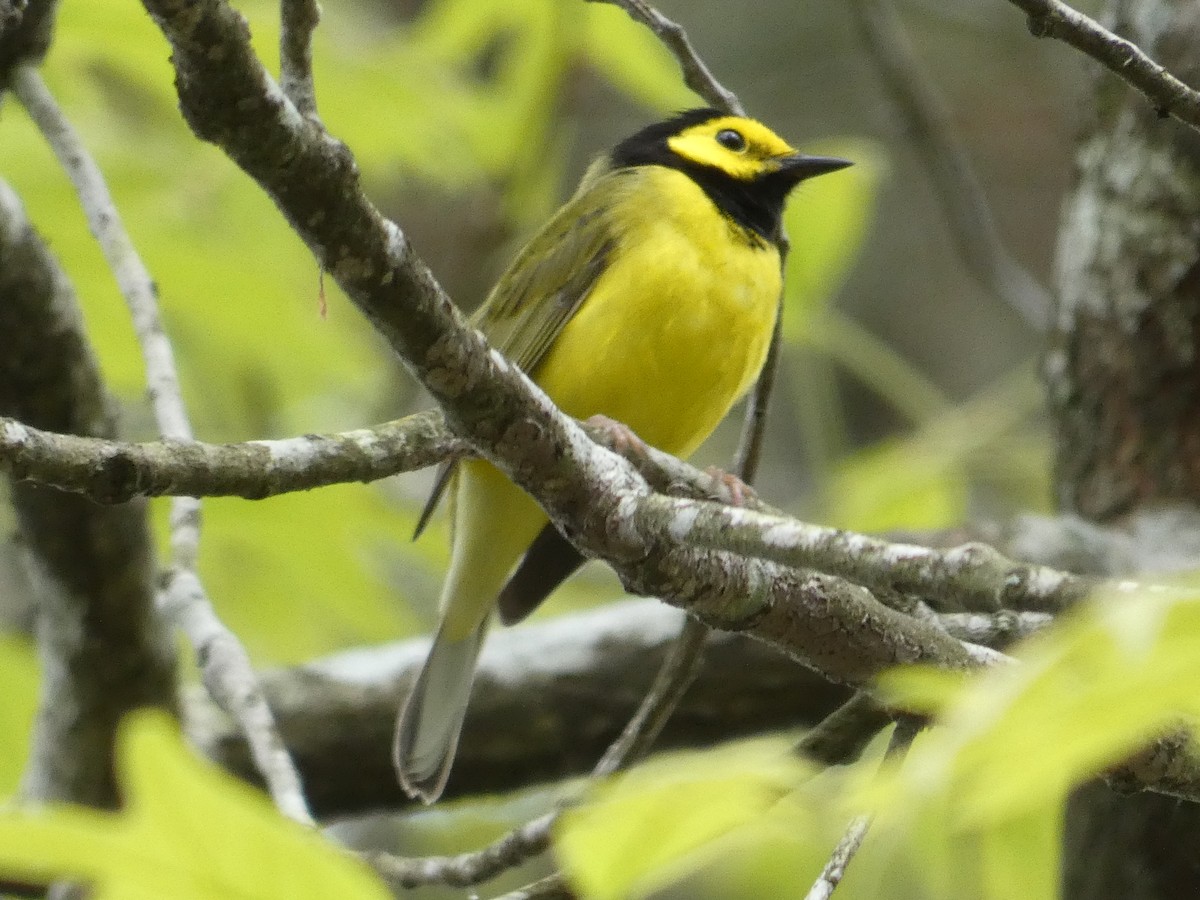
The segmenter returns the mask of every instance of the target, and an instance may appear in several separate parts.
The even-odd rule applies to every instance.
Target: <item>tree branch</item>
[[[680,64],[684,83],[713,107],[733,115],[744,116],[745,112],[736,95],[722,86],[693,48],[683,27],[662,15],[657,9],[641,0],[590,0],[590,2],[604,2],[621,8],[633,19],[648,27],[676,57]]]
[[[872,816],[865,814],[857,817],[852,821],[814,884],[804,900],[828,900],[841,881],[850,862],[859,850],[871,824]],[[919,720],[908,717],[901,717],[897,721],[884,757],[884,762],[903,759],[921,727]]]
[[[778,563],[834,574],[886,595],[915,593],[933,604],[941,601],[951,607],[993,611],[1003,608],[1038,611],[1058,611],[1078,601],[1096,586],[1096,580],[1045,567],[1019,564],[984,543],[969,543],[944,551],[911,544],[896,544],[872,537],[744,509],[731,508],[700,500],[670,498],[655,494],[638,505],[638,525],[648,537],[663,535],[701,547],[716,548]]]
[[[0,468],[16,481],[27,479],[84,494],[101,503],[119,503],[138,497],[169,496],[234,496],[256,499],[346,482],[367,482],[434,465],[463,446],[446,430],[440,413],[427,412],[369,428],[340,433],[231,444],[171,441],[130,443],[44,432],[15,420],[0,417]]]
[[[551,827],[558,817],[557,811],[545,814],[508,833],[484,849],[449,857],[401,858],[389,853],[378,852],[365,854],[366,861],[392,885],[405,889],[434,884],[442,884],[453,887],[466,887],[486,881],[546,851],[550,847]]]
[[[583,612],[494,632],[485,646],[456,764],[447,787],[446,797],[492,794],[587,774],[634,710],[674,645],[681,614],[654,600],[626,600]],[[388,761],[397,697],[415,677],[429,646],[424,637],[382,647],[354,650],[296,668],[262,672],[264,688],[303,775],[314,808],[322,818],[408,806]],[[846,699],[848,693],[758,642],[718,631],[707,644],[699,675],[664,728],[657,747],[702,746],[734,737],[816,723]],[[202,691],[194,689],[185,694],[189,739],[217,762],[246,780],[262,781],[248,757],[244,738]],[[499,732],[506,736],[501,743],[487,738]]]
[[[285,814],[304,824],[312,824],[297,772],[280,739],[244,646],[218,617],[196,571],[200,537],[201,515],[199,498],[178,495],[172,501],[170,523],[172,558],[158,595],[159,608],[184,632],[194,649],[206,685],[225,710],[244,728],[274,801]],[[161,322],[154,282],[133,245],[99,168],[33,66],[21,65],[12,74],[11,87],[51,147],[72,182],[92,231],[127,303],[145,362],[149,395],[160,433],[167,439],[190,441],[194,437],[183,399],[173,349]]]
[[[1039,37],[1052,37],[1069,44],[1099,62],[1131,86],[1143,93],[1153,104],[1162,117],[1171,116],[1200,131],[1200,92],[1188,86],[1151,58],[1132,42],[1114,34],[1089,17],[1058,0],[1008,0],[1028,14],[1030,32]]]

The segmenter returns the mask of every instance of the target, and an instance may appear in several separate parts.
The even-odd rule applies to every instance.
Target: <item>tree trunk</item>
[[[1060,305],[1045,374],[1057,430],[1056,485],[1060,506],[1098,521],[1112,521],[1136,509],[1160,503],[1198,503],[1200,493],[1200,134],[1160,116],[1142,97],[1106,72],[1094,84],[1091,119],[1084,125],[1077,148],[1075,181],[1066,201],[1058,248],[1057,287]],[[1067,811],[1063,895],[1070,900],[1200,897],[1200,807],[1154,795],[1120,796],[1098,783],[1078,790]],[[1133,41],[1191,85],[1200,82],[1200,5],[1194,0],[1112,0],[1106,24]]]

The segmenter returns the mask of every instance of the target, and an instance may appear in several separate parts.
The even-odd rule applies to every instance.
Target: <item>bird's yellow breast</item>
[[[679,456],[688,456],[713,430],[759,373],[767,351],[781,288],[780,256],[775,246],[747,232],[723,216],[695,182],[678,170],[648,165],[623,173],[613,212],[615,242],[607,267],[532,376],[565,412],[580,419],[600,413],[628,424],[646,442]]]

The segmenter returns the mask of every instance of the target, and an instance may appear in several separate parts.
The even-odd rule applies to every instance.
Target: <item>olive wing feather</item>
[[[510,360],[532,377],[559,333],[583,303],[606,268],[614,246],[613,203],[602,183],[621,174],[604,170],[603,161],[593,166],[574,195],[522,250],[472,318],[472,323]],[[418,520],[413,539],[419,537],[453,478],[458,460],[452,459],[441,465],[434,489]]]

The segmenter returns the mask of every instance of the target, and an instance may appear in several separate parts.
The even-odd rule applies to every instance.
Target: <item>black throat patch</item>
[[[614,168],[656,165],[677,169],[690,177],[712,201],[719,211],[736,226],[748,232],[747,238],[755,237],[779,247],[782,235],[782,214],[787,195],[794,183],[786,177],[769,175],[749,181],[738,179],[717,168],[698,164],[680,157],[669,148],[667,140],[690,127],[725,115],[714,109],[697,109],[688,111],[639,131],[616,146],[609,157]]]

